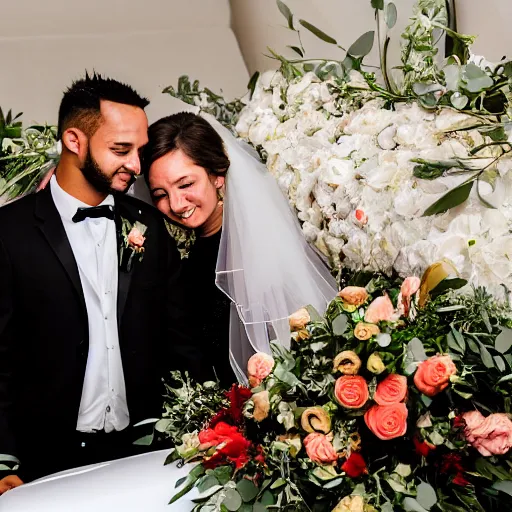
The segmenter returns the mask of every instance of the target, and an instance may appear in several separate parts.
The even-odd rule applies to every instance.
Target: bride
[[[288,315],[309,303],[321,312],[337,292],[336,283],[325,265],[304,239],[295,216],[275,181],[250,147],[242,144],[211,117],[206,118],[190,113],[180,113],[158,120],[149,128],[149,142],[144,154],[145,176],[154,205],[169,219],[169,233],[178,237],[178,243],[184,257],[184,272],[188,285],[188,295],[184,299],[198,304],[198,317],[193,324],[201,324],[196,335],[209,366],[196,372],[208,378],[216,376],[226,387],[236,380],[246,384],[245,370],[247,361],[255,351],[270,352],[271,339],[287,346],[290,339]],[[173,493],[174,482],[188,473],[189,467],[179,468],[175,465],[163,466],[167,451],[158,451],[129,458],[58,473],[8,491],[0,499],[0,512],[63,512],[73,508],[74,512],[123,510],[180,511],[192,510],[194,505],[186,496],[170,507],[166,504]]]

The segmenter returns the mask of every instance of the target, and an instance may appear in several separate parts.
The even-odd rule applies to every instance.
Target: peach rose
[[[254,405],[253,417],[255,421],[260,422],[267,418],[270,410],[269,395],[268,391],[265,390],[254,394],[252,398]]]
[[[366,322],[375,324],[381,321],[388,321],[392,319],[394,315],[394,308],[392,303],[388,296],[384,295],[373,300],[366,311],[364,319]]]
[[[341,290],[338,294],[345,304],[356,306],[358,307],[365,303],[368,298],[368,293],[364,287],[351,286],[347,286]]]
[[[261,352],[258,352],[251,357],[248,362],[248,375],[250,384],[252,388],[259,386],[264,379],[270,374],[273,368],[275,363],[273,357],[265,353]]]
[[[318,464],[330,464],[337,461],[338,456],[328,436],[320,433],[310,433],[304,440],[304,444],[308,457],[314,462]]]
[[[432,397],[444,390],[449,385],[450,376],[455,374],[457,370],[450,356],[448,355],[436,355],[420,363],[414,376],[414,382],[419,391],[427,396]]]
[[[127,238],[128,240],[129,245],[130,245],[137,249],[141,250],[143,249],[143,245],[145,241],[145,238],[141,232],[137,228],[133,227],[130,231]]]
[[[391,374],[378,384],[374,397],[375,402],[380,405],[389,405],[401,402],[405,399],[407,392],[407,378],[404,376],[396,374]]]
[[[351,351],[343,351],[336,356],[333,362],[333,367],[334,371],[338,371],[345,375],[353,375],[357,374],[361,366],[361,361],[359,357],[355,352]]]
[[[354,330],[354,335],[357,339],[362,340],[367,340],[376,335],[380,333],[380,330],[378,326],[374,324],[362,322],[358,322]]]
[[[407,421],[408,411],[404,403],[398,403],[390,405],[376,405],[370,408],[365,414],[364,418],[366,424],[372,433],[382,440],[390,440],[405,435],[407,428]]]
[[[365,405],[369,398],[369,392],[366,380],[360,376],[344,375],[336,380],[334,392],[335,397],[339,404],[348,409],[359,409]]]
[[[418,291],[420,286],[421,280],[415,276],[411,276],[406,278],[402,284],[400,292],[404,298],[410,297]]]
[[[302,308],[289,316],[289,323],[291,332],[296,332],[300,331],[305,328],[310,321],[310,317],[309,313],[306,308]]]
[[[477,410],[462,414],[466,425],[464,431],[465,436],[469,443],[480,452],[482,456],[502,455],[508,452],[512,447],[512,422],[506,414],[502,413],[491,414],[485,419]],[[484,421],[479,421],[480,416]]]

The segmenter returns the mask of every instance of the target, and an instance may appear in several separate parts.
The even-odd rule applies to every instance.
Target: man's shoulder
[[[11,224],[13,225],[21,222],[25,219],[33,215],[36,198],[36,194],[29,194],[6,204],[0,208],[0,230],[6,226]]]

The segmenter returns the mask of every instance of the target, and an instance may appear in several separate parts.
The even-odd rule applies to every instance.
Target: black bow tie
[[[114,220],[114,207],[110,205],[104,205],[100,206],[83,208],[79,208],[75,214],[72,219],[75,223],[83,221],[86,217],[96,218],[105,217],[111,220]]]

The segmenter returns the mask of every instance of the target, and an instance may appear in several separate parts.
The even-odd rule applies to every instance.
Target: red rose
[[[463,486],[465,487],[466,486],[470,485],[470,482],[464,477],[463,473],[457,473],[457,475],[453,478],[452,483],[456,485]]]
[[[364,416],[365,422],[370,430],[381,440],[388,440],[405,435],[407,428],[407,421],[408,411],[404,403],[401,403],[384,406],[376,405],[369,409]]]
[[[369,398],[369,393],[367,383],[363,377],[355,375],[344,375],[336,380],[334,394],[336,399],[343,407],[351,409],[359,409],[365,405]]]
[[[351,478],[357,478],[363,474],[367,473],[367,467],[362,455],[354,451],[349,457],[343,464],[340,468]]]
[[[378,384],[374,397],[375,402],[380,405],[389,405],[401,402],[405,399],[407,392],[407,378],[404,376],[396,374],[391,374]]]
[[[414,382],[419,391],[427,396],[432,397],[444,390],[448,386],[451,375],[455,374],[457,370],[450,356],[448,355],[436,355],[420,363],[414,377]]]
[[[430,444],[426,441],[420,442],[418,438],[414,437],[413,441],[415,446],[415,452],[424,457],[427,457],[431,451],[435,449],[435,445]]]

